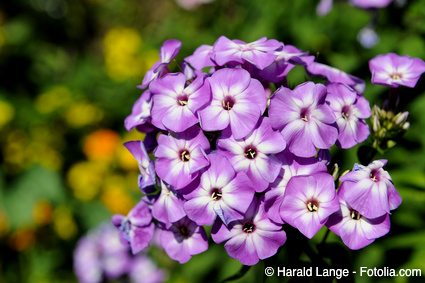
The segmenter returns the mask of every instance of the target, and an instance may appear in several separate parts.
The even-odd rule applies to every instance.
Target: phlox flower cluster
[[[327,226],[351,249],[359,249],[388,233],[390,212],[400,205],[401,199],[384,167],[386,160],[377,160],[366,166],[356,164],[350,172],[335,180],[329,171],[331,161],[330,148],[347,149],[365,141],[370,133],[366,120],[371,114],[369,103],[362,94],[366,85],[363,80],[317,61],[315,57],[293,46],[284,44],[276,40],[264,38],[251,42],[232,40],[222,36],[212,46],[202,45],[180,65],[180,72],[171,72],[169,65],[178,54],[181,44],[176,40],[167,40],[161,48],[161,59],[146,75],[141,86],[143,92],[125,122],[126,130],[138,129],[146,134],[144,141],[132,141],[125,144],[140,166],[139,186],[144,196],[128,216],[116,215],[112,221],[121,232],[121,237],[136,254],[146,248],[155,236],[169,257],[181,263],[187,262],[191,257],[208,250],[209,236],[216,245],[223,243],[228,255],[246,265],[254,265],[260,260],[273,256],[286,242],[285,227],[292,226],[307,238],[312,238],[323,226]],[[374,60],[384,60],[385,64],[371,65],[374,83],[414,86],[413,80],[418,80],[424,69],[411,65],[424,63],[418,59],[410,65],[391,58],[398,55],[390,54],[388,59],[379,57]],[[323,83],[307,81],[289,89],[286,76],[296,66],[301,66],[313,78],[322,79]],[[211,233],[206,233],[204,226],[212,226]],[[402,65],[391,70],[392,62]]]
[[[131,283],[160,283],[165,281],[166,277],[164,272],[158,268],[152,260],[146,255],[142,253],[135,255],[131,254],[128,246],[120,240],[120,233],[110,224],[102,224],[94,230],[85,235],[78,242],[74,254],[74,267],[75,273],[80,283],[95,283],[106,282],[103,280],[120,280],[125,279]]]

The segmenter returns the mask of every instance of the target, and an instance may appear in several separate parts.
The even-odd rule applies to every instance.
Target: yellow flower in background
[[[77,226],[73,218],[71,210],[67,207],[65,206],[60,206],[54,211],[53,218],[53,226],[56,233],[60,238],[64,240],[68,240],[70,239],[77,234]]]
[[[47,201],[45,200],[41,200],[36,203],[33,208],[32,213],[34,221],[37,225],[45,225],[51,222],[53,213],[53,208],[51,204]]]
[[[94,199],[100,191],[100,187],[102,186],[103,180],[107,170],[106,164],[99,162],[89,161],[85,161],[74,164],[70,169],[67,175],[67,179],[75,197],[80,200],[84,201],[88,201]]]
[[[144,61],[139,53],[142,46],[142,39],[136,29],[121,27],[117,27],[108,31],[103,40],[103,48],[107,73],[110,78],[114,80],[120,81],[133,78],[138,78],[144,72],[145,68]]]
[[[113,157],[118,148],[122,146],[119,136],[116,132],[108,129],[100,129],[93,132],[86,137],[84,142],[83,149],[85,154],[89,160],[110,161]]]
[[[49,128],[37,127],[38,128],[33,128],[29,135],[23,131],[17,130],[8,132],[5,138],[5,143],[3,149],[4,160],[7,165],[9,170],[18,171],[28,168],[35,164],[39,164],[46,168],[53,170],[59,170],[62,165],[62,157],[59,151],[58,144],[59,144],[57,135],[53,135],[54,130]]]
[[[0,130],[13,119],[15,111],[12,105],[6,101],[4,101],[0,100]],[[0,34],[0,44],[1,42],[1,32]]]
[[[102,190],[101,200],[111,213],[116,214],[122,214],[126,215],[133,206],[134,204],[133,198],[131,197],[130,192],[126,185],[127,185],[125,178],[117,175],[111,175],[105,179],[105,184]]]
[[[74,128],[78,128],[98,123],[103,117],[103,111],[94,105],[90,103],[86,102],[78,102],[71,105],[64,114],[65,121],[70,127]]]
[[[58,85],[59,86],[54,86],[45,92],[41,93],[35,100],[35,106],[37,110],[41,113],[47,114],[61,109],[70,104],[72,100],[72,93],[68,88],[64,86]]]

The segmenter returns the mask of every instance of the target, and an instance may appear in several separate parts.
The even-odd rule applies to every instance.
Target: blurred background
[[[178,60],[190,54],[200,44],[212,44],[220,35],[251,41],[263,36],[280,40],[316,55],[319,62],[330,64],[369,81],[368,60],[380,53],[391,52],[425,58],[425,0],[396,1],[387,8],[372,12],[353,7],[345,1],[336,1],[330,13],[322,17],[316,14],[316,0],[224,0],[206,1],[198,6],[193,0],[15,0],[0,0],[0,282],[15,283],[77,282],[73,269],[73,250],[79,238],[115,213],[126,214],[140,196],[137,184],[137,164],[122,145],[124,141],[144,138],[141,133],[124,131],[123,121],[141,92],[136,88],[148,68],[157,60],[160,45],[165,39],[176,38],[184,43]],[[389,160],[387,168],[405,201],[392,217],[391,233],[363,250],[348,253],[349,260],[355,266],[386,266],[398,268],[421,268],[425,272],[425,134],[425,78],[421,78],[416,89],[401,89],[401,108],[410,112],[411,128],[397,145],[381,156]],[[241,265],[226,255],[222,246],[215,246],[182,266],[172,261],[161,251],[155,248],[149,251],[150,256],[167,274],[168,282],[215,282],[237,272]],[[368,84],[365,93],[370,102],[380,104],[388,94],[388,88]],[[362,278],[362,282],[421,282],[424,278]],[[356,148],[345,152],[343,170],[348,169],[357,161]],[[361,32],[366,26],[374,31],[380,39],[372,38],[376,45],[370,46]],[[256,282],[256,269],[265,268],[260,264],[237,282]],[[303,74],[295,69],[290,84],[304,79]],[[331,236],[328,242],[340,242],[336,237]]]

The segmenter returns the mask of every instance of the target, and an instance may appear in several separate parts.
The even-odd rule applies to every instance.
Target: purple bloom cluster
[[[136,256],[131,254],[127,244],[120,241],[120,236],[117,230],[111,224],[104,224],[88,234],[81,238],[77,244],[74,254],[74,270],[79,282],[84,283],[96,283],[105,282],[104,279],[115,280],[121,278],[128,278],[128,282],[135,283],[140,283],[144,282],[151,283],[160,283],[165,281],[165,275],[146,255],[141,253]]]
[[[366,140],[369,135],[369,127],[365,121],[371,114],[369,103],[362,95],[365,85],[363,80],[332,67],[315,61],[315,57],[290,45],[264,38],[249,43],[221,36],[212,46],[203,45],[185,59],[181,67],[182,72],[170,73],[166,64],[175,57],[181,46],[176,40],[166,41],[161,49],[161,60],[147,74],[142,85],[144,92],[125,121],[128,129],[135,128],[146,133],[145,141],[135,141],[125,144],[140,165],[139,187],[144,195],[137,206],[126,216],[114,216],[113,221],[135,253],[145,248],[157,231],[160,244],[171,258],[183,263],[208,249],[208,236],[202,225],[212,225],[211,237],[216,244],[223,243],[228,255],[247,265],[254,265],[260,260],[273,256],[286,240],[284,225],[291,225],[310,239],[325,225],[342,238],[349,248],[356,249],[366,246],[389,231],[389,213],[402,202],[388,174],[382,167],[386,163],[380,159],[367,166],[356,165],[352,171],[339,179],[340,187],[336,188],[334,178],[328,171],[331,147],[350,148]],[[322,78],[323,83],[305,82],[292,88],[287,87],[286,76],[297,64],[313,77]]]

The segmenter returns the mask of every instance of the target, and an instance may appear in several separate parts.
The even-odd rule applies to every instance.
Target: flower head
[[[390,213],[390,210],[396,209],[401,203],[401,198],[399,194],[396,190],[392,182],[390,175],[383,168],[387,161],[385,160],[376,160],[366,166],[356,164],[353,170],[339,178],[341,182],[341,188],[347,188],[347,191],[344,196],[345,201],[354,209],[367,218],[375,218]]]
[[[318,149],[329,149],[335,142],[338,136],[338,132],[335,126],[335,116],[325,101],[326,97],[326,87],[321,84],[315,84],[311,82],[307,82],[298,86],[293,90],[283,87],[278,90],[271,99],[269,114],[272,128],[281,130],[284,137],[288,145],[289,151],[298,156],[303,157],[311,157],[316,155]]]
[[[297,229],[308,238],[312,238],[326,222],[330,215],[339,210],[339,204],[335,189],[334,180],[332,176],[326,173],[319,173],[308,176],[296,176],[291,178],[287,185],[284,198],[281,207],[281,216],[284,221]]]
[[[217,142],[218,147],[226,152],[230,161],[237,172],[245,172],[252,182],[257,192],[262,192],[275,180],[279,173],[281,164],[277,158],[273,154],[279,153],[285,149],[286,143],[281,133],[273,130],[270,124],[270,119],[266,117],[260,119],[256,129],[249,135],[243,139],[238,140],[228,132],[224,132]]]
[[[161,230],[159,235],[160,243],[170,258],[171,258],[181,263],[184,263],[190,260],[192,256],[203,252],[208,249],[208,243],[206,234],[204,230],[201,226],[195,225],[197,224],[186,217],[174,223],[167,229]]]
[[[141,283],[139,282],[147,283],[163,283],[166,279],[166,275],[163,270],[159,269],[154,263],[154,262],[145,255],[140,255],[133,259],[129,273],[130,283]]]
[[[421,76],[425,71],[425,63],[422,59],[406,56],[402,56],[392,53],[382,55],[378,55],[369,61],[369,65],[372,75],[372,83],[393,87],[405,86],[412,88],[414,87]]]
[[[197,126],[195,126],[182,133],[178,134],[174,137],[169,135],[160,135],[158,138],[158,147],[155,149],[154,154],[156,158],[155,165],[155,170],[159,177],[176,189],[180,189],[186,186],[194,180],[199,175],[199,171],[204,168],[209,164],[205,151],[209,151],[209,142]]]
[[[210,167],[202,174],[199,186],[192,192],[184,197],[187,199],[184,205],[185,210],[189,218],[196,222],[199,225],[212,225],[217,216],[226,224],[234,220],[242,219],[246,211],[251,203],[254,196],[255,190],[245,173],[236,173],[231,164],[226,157],[218,153],[213,153],[208,156],[210,163]]]
[[[269,220],[264,210],[264,203],[259,201],[253,201],[243,220],[234,221],[227,226],[223,224],[220,220],[217,220],[212,229],[212,237],[215,243],[219,243],[226,242],[224,246],[229,256],[238,260],[245,265],[255,265],[260,260],[273,256],[277,251],[286,241],[286,235],[281,226],[276,224]]]
[[[238,139],[243,138],[249,134],[254,128],[258,120],[266,108],[266,97],[264,88],[259,81],[251,78],[249,73],[243,69],[231,69],[225,68],[215,72],[208,80],[211,87],[212,95],[212,101],[207,107],[199,112],[200,123],[203,130],[208,131],[212,131],[223,130],[230,125],[234,137]]]
[[[340,236],[346,246],[353,250],[360,249],[372,243],[377,238],[381,237],[389,232],[390,228],[390,222],[389,215],[385,214],[376,218],[367,218],[351,207],[345,200],[347,189],[343,187],[338,190],[338,196],[340,204],[340,210],[329,217],[326,225],[331,231]]]
[[[248,43],[238,40],[231,40],[222,35],[214,45],[214,60],[218,65],[222,66],[228,63],[234,62],[239,63],[249,62],[261,70],[272,64],[275,59],[274,51],[282,47],[282,43],[275,40],[269,40],[264,37],[254,42]]]
[[[331,84],[327,87],[328,93],[326,100],[336,117],[336,121],[339,131],[337,143],[341,148],[349,148],[366,140],[370,133],[369,128],[365,120],[371,116],[371,110],[368,101],[363,97],[357,94],[354,90],[347,86],[342,84]]]
[[[130,152],[134,157],[138,163],[140,173],[139,178],[139,188],[143,190],[144,188],[155,185],[156,180],[154,167],[153,163],[150,159],[145,147],[143,141],[131,141],[124,144],[124,145]]]
[[[270,190],[266,191],[265,196],[265,208],[270,219],[277,223],[283,224],[283,220],[281,216],[282,206],[285,194],[287,184],[292,177],[297,176],[310,175],[321,172],[323,173],[327,172],[327,168],[325,162],[321,161],[317,158],[302,158],[295,156],[289,152],[285,151],[276,155],[276,156],[282,163],[281,169],[277,178],[270,186]]]
[[[181,73],[173,73],[164,76],[151,83],[149,90],[153,93],[152,120],[152,124],[159,128],[164,130],[168,129],[174,132],[181,132],[198,123],[197,110],[209,102],[210,98],[210,89],[208,83],[204,83],[204,79],[202,76],[198,77],[191,83],[187,85],[185,75]]]
[[[132,253],[135,254],[146,248],[149,244],[153,236],[154,230],[154,225],[152,222],[152,216],[150,210],[148,206],[144,201],[140,201],[128,214],[127,216],[117,215],[112,216],[112,222],[120,231],[120,235],[123,242],[128,242],[130,245]]]

